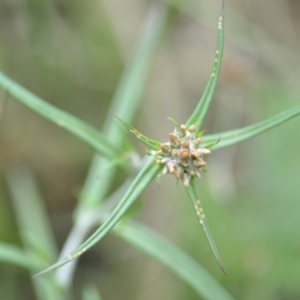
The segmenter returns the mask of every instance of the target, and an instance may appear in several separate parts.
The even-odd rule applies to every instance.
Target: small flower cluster
[[[203,160],[203,156],[211,153],[209,150],[200,146],[202,141],[201,138],[195,138],[195,126],[193,125],[187,129],[185,125],[181,125],[179,130],[175,129],[174,133],[169,133],[169,140],[171,141],[160,145],[160,150],[156,151],[156,155],[158,156],[157,163],[160,164],[164,164],[163,174],[173,174],[177,179],[181,179],[185,187],[189,186],[189,183],[192,176],[201,177],[200,170],[208,164]]]

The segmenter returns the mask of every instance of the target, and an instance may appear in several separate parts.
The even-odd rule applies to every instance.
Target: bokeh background
[[[74,1],[58,0],[0,0],[0,69],[13,79],[50,103],[73,114],[92,125],[100,128],[125,65],[139,37],[141,27],[152,4],[170,5],[172,11],[168,27],[155,58],[146,88],[142,96],[140,109],[134,125],[148,136],[161,141],[165,141],[173,126],[163,119],[170,116],[183,123],[197,104],[209,76],[213,58],[220,1],[196,0],[175,1],[107,0]],[[214,153],[209,159],[209,172],[199,182],[202,199],[210,227],[228,273],[226,278],[220,271],[214,259],[183,188],[170,177],[163,178],[160,187],[154,182],[145,192],[141,200],[143,207],[138,219],[167,237],[186,251],[208,270],[236,299],[250,300],[254,299],[291,300],[300,299],[300,119],[295,119],[248,142]],[[292,107],[300,102],[300,2],[296,0],[256,0],[248,1],[226,0],[225,49],[221,76],[213,103],[204,125],[210,134],[249,125]],[[76,139],[12,99],[9,99],[0,124],[0,240],[14,244],[20,244],[19,234],[7,182],[7,175],[12,168],[28,166],[34,174],[44,197],[58,245],[61,247],[71,227],[72,214],[93,154],[91,150]],[[162,266],[109,235],[80,258],[74,285],[74,297],[78,300],[82,286],[91,282],[98,286],[104,299],[136,299],[140,300],[161,299],[199,299],[195,292]],[[23,269],[0,263],[0,299],[35,299],[29,275]],[[131,139],[137,146],[139,153],[143,155],[143,147]]]

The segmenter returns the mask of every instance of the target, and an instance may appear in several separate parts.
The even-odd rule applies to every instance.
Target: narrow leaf
[[[12,264],[26,269],[31,271],[36,270],[39,265],[39,264],[38,260],[34,260],[34,258],[33,257],[28,255],[25,251],[20,249],[15,246],[11,245],[1,242],[0,245],[0,261],[6,263]]]
[[[116,116],[116,117],[124,126],[126,128],[142,142],[147,146],[152,149],[157,151],[158,150],[160,149],[160,143],[154,140],[152,140],[143,135],[138,131],[135,129],[130,125],[120,118],[121,117]]]
[[[127,63],[106,118],[103,131],[109,140],[118,148],[122,147],[124,136],[124,130],[122,130],[113,117],[115,114],[131,122],[137,111],[141,98],[142,93],[146,84],[153,60],[167,24],[169,13],[168,7],[161,5],[157,2],[153,2],[145,19],[145,21],[141,26],[139,37],[136,45],[133,49],[131,58]],[[80,200],[84,206],[93,207],[104,199],[113,180],[113,172],[103,173],[102,170],[108,162],[107,159],[95,156],[86,181],[84,185],[83,192]],[[99,183],[94,180],[98,176],[104,179]]]
[[[130,122],[136,114],[147,80],[156,52],[161,40],[168,21],[169,12],[168,7],[157,2],[153,2],[149,9],[144,21],[141,25],[136,44],[133,46],[131,58],[127,62],[120,81],[105,119],[103,131],[105,135],[116,148],[122,148],[124,137],[126,133],[116,121],[113,116],[116,114]],[[99,206],[105,198],[113,182],[114,176],[113,170],[104,173],[103,169],[107,171],[108,160],[102,157],[95,155],[86,180],[80,196],[80,200],[76,210],[75,225],[80,225],[80,220],[85,217],[85,212],[89,209],[93,209]],[[71,286],[76,261],[73,261],[73,266],[71,263],[62,270],[57,270],[57,277],[61,285],[67,289]],[[71,232],[63,248],[63,253],[67,253],[79,246],[86,236],[85,234],[77,236],[76,246],[69,248],[69,238],[72,239],[72,232]],[[95,178],[101,178],[101,180],[95,180]]]
[[[36,277],[43,274],[55,269],[69,262],[78,257],[86,251],[93,246],[99,241],[113,228],[126,212],[128,209],[134,202],[157,174],[161,168],[161,166],[155,164],[152,158],[150,158],[147,163],[139,173],[118,204],[107,218],[99,229],[82,244],[63,259],[54,264],[45,270],[34,276]]]
[[[203,94],[196,108],[188,120],[187,119],[186,126],[188,127],[192,125],[196,125],[196,132],[198,132],[201,127],[207,112],[213,96],[217,83],[221,67],[222,58],[223,54],[224,32],[224,2],[223,0],[219,18],[217,39],[216,48],[213,66],[212,71],[210,77]]]
[[[170,117],[166,118],[166,120],[168,120],[172,122],[175,127],[176,130],[178,130],[178,124],[176,120]]]
[[[108,133],[112,136],[116,136],[116,133],[119,133],[119,126],[116,126],[112,116],[117,115],[130,122],[133,120],[141,101],[141,96],[147,81],[148,76],[152,65],[153,60],[166,28],[169,16],[169,8],[166,6],[157,2],[151,5],[148,13],[143,24],[141,24],[141,30],[138,36],[137,43],[133,49],[132,55],[127,63],[107,115],[104,125],[104,132]]]
[[[32,173],[28,169],[23,167],[14,169],[9,172],[8,177],[9,186],[11,191],[17,222],[20,229],[20,233],[24,246],[24,254],[23,259],[32,264],[29,270],[32,275],[38,270],[44,267],[57,256],[57,251],[55,241],[53,237],[49,220],[40,194]],[[49,276],[32,282],[36,295],[36,299],[42,300],[63,299],[65,298],[61,289],[55,281],[53,276]],[[9,257],[17,260],[18,251],[11,249],[14,256]],[[3,247],[2,254],[3,256]]]
[[[152,230],[136,222],[121,221],[115,226],[112,232],[134,247],[141,251],[163,264],[187,283],[197,292],[199,296],[203,297],[208,300],[233,300],[232,296],[200,265],[180,249]]]
[[[206,219],[199,196],[198,195],[194,181],[194,177],[193,179],[192,177],[190,186],[187,187],[187,191],[189,196],[193,203],[200,223],[202,227],[209,244],[212,251],[222,271],[226,274],[226,272],[220,257],[213,239],[208,226]]]
[[[214,147],[219,143],[221,138],[220,139],[220,135],[219,138],[216,140],[207,144],[203,145],[204,148],[209,149],[213,148]]]
[[[57,256],[57,252],[55,240],[52,232],[50,223],[42,197],[33,175],[29,168],[23,167],[19,167],[10,170],[7,177],[14,206],[14,209],[19,229],[20,227],[23,243],[28,250],[36,254],[36,249],[32,249],[37,240],[41,250],[47,261],[51,261]]]
[[[244,141],[254,137],[283,123],[295,117],[300,115],[300,105],[296,106],[265,120],[249,126],[242,128],[221,133],[214,134],[212,135],[208,135],[203,137],[203,143],[209,143],[215,140],[219,137],[222,137],[219,143],[213,146],[212,150],[216,150],[224,148]]]
[[[69,132],[99,153],[107,157],[116,157],[118,155],[114,147],[107,140],[105,136],[91,126],[71,115],[51,105],[27,90],[0,72],[0,86],[17,100],[23,104],[52,122]]]
[[[199,138],[203,136],[207,131],[208,130],[203,130],[201,131],[195,135],[197,136],[195,137]]]

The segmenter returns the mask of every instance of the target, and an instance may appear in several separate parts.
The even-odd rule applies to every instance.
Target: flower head
[[[133,134],[146,145],[152,149],[148,154],[157,156],[156,164],[164,165],[162,169],[162,174],[173,174],[177,180],[181,179],[185,187],[189,186],[190,181],[193,176],[200,178],[201,176],[199,171],[208,165],[204,160],[205,155],[211,154],[211,151],[201,145],[202,141],[200,137],[203,132],[197,133],[195,125],[191,125],[187,129],[186,125],[181,125],[179,129],[177,128],[177,124],[175,120],[168,118],[175,124],[175,128],[174,132],[169,134],[169,142],[165,143],[160,143],[154,140],[152,140],[143,135],[123,120],[118,117],[121,123]],[[219,142],[217,141],[205,147],[209,147]]]
[[[191,126],[187,129],[185,125],[181,125],[179,130],[175,128],[174,133],[169,133],[169,142],[160,144],[160,149],[154,152],[158,157],[156,163],[164,165],[162,173],[165,174],[173,174],[178,179],[182,179],[184,186],[188,187],[191,177],[195,176],[199,178],[201,177],[200,173],[201,169],[207,165],[203,158],[207,155],[211,153],[209,150],[201,146],[201,138],[196,138],[195,133],[195,126]]]

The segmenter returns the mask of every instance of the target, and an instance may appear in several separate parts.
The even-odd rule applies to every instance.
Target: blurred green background
[[[58,0],[0,0],[0,69],[13,79],[50,103],[79,117],[90,124],[100,128],[126,62],[139,38],[140,29],[150,7],[155,1],[159,5],[171,5],[172,12],[168,28],[155,59],[134,126],[146,135],[160,141],[165,141],[173,126],[163,119],[171,116],[183,124],[196,106],[208,78],[213,58],[220,1],[198,0],[175,1],[107,0],[74,1]],[[300,299],[300,163],[300,119],[295,119],[250,141],[215,153],[208,159],[209,171],[199,182],[199,190],[211,230],[228,273],[226,277],[220,272],[181,184],[177,188],[173,177],[163,177],[160,188],[155,182],[145,191],[141,200],[143,207],[138,219],[169,238],[195,258],[237,299],[249,300],[256,299],[289,300]],[[232,1],[226,1],[225,52],[221,76],[213,104],[206,119],[204,129],[214,133],[236,128],[262,120],[299,103],[300,53],[300,2],[296,0]],[[34,173],[45,200],[57,242],[61,247],[71,227],[72,213],[91,160],[92,151],[76,139],[10,98],[0,124],[0,240],[14,244],[20,244],[19,234],[7,184],[7,173],[14,168],[27,165]],[[91,282],[98,286],[104,299],[136,299],[140,300],[161,299],[200,299],[194,291],[163,267],[110,235],[81,257],[75,278],[74,295],[79,298],[81,287]],[[29,276],[23,269],[0,263],[0,299],[35,299]],[[142,156],[145,148],[132,139]]]

